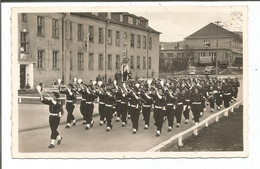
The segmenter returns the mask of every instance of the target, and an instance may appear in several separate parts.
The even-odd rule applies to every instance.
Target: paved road
[[[151,125],[148,130],[144,130],[144,124],[142,115],[140,115],[139,123],[140,129],[136,135],[132,135],[132,124],[129,119],[126,128],[122,128],[120,122],[115,123],[115,117],[113,120],[113,128],[111,132],[105,132],[106,126],[98,126],[99,120],[99,116],[94,117],[95,122],[94,127],[89,130],[85,130],[83,125],[80,123],[83,121],[78,121],[77,126],[66,129],[64,124],[59,125],[59,131],[63,137],[62,144],[52,149],[48,149],[47,147],[50,141],[50,131],[49,127],[43,127],[48,125],[48,106],[42,105],[25,105],[21,104],[19,107],[19,133],[18,131],[19,139],[19,152],[144,152],[166,140],[178,133],[194,125],[194,123],[191,119],[188,125],[182,123],[180,128],[174,128],[172,132],[167,132],[167,120],[163,125],[162,135],[159,137],[155,137],[156,128],[153,125],[153,120],[151,116]],[[75,109],[74,113],[77,118],[81,118],[78,106]],[[209,106],[207,106],[207,110],[201,121],[211,115],[209,111]],[[241,81],[238,98],[241,99],[242,97],[241,87],[243,86]],[[65,116],[61,121],[65,122]]]

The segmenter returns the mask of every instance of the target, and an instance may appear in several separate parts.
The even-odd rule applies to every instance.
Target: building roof
[[[121,21],[117,19],[119,18],[113,17],[112,13],[113,14],[121,14],[130,16],[144,20],[144,19],[148,21],[148,20],[142,17],[139,17],[133,14],[132,14],[125,12],[119,12],[111,13],[111,19],[109,19],[104,15],[94,15],[90,12],[82,12],[78,13],[70,13],[76,15],[83,17],[87,17],[103,21],[112,23],[121,25],[134,28],[143,30],[153,32],[151,33],[156,33],[161,34],[161,32],[159,32],[148,26],[147,28],[145,27],[135,25],[124,22],[121,22]]]
[[[228,37],[232,37],[240,41],[242,41],[242,37],[239,35],[224,28],[213,23],[209,23],[209,24],[205,26],[199,30],[184,39],[189,39],[206,38],[213,38],[220,37],[218,38]]]

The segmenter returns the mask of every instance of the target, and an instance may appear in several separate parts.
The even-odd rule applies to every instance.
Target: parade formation
[[[162,134],[162,127],[165,122],[168,126],[167,132],[171,132],[174,128],[175,123],[177,128],[189,123],[190,119],[194,120],[196,126],[199,122],[201,116],[202,117],[206,109],[208,104],[212,113],[222,108],[222,104],[226,109],[233,102],[237,100],[238,89],[240,85],[238,79],[227,78],[223,79],[217,78],[211,78],[207,76],[206,77],[188,78],[185,77],[157,79],[151,79],[140,81],[119,81],[114,80],[112,84],[107,85],[102,81],[93,81],[89,84],[85,84],[81,79],[74,78],[74,82],[67,85],[62,84],[60,79],[58,79],[59,89],[60,95],[58,92],[54,92],[54,97],[44,97],[40,89],[37,89],[41,95],[41,102],[50,106],[49,123],[51,130],[51,143],[48,148],[55,148],[55,140],[57,140],[57,145],[61,144],[62,138],[57,130],[59,123],[59,119],[63,113],[63,107],[59,98],[61,94],[65,94],[66,98],[67,123],[65,127],[69,128],[76,125],[76,120],[73,114],[77,97],[77,93],[81,94],[82,98],[80,104],[80,111],[83,117],[83,123],[85,130],[90,130],[94,123],[93,117],[94,103],[98,101],[98,109],[100,118],[99,126],[106,125],[106,132],[111,132],[113,128],[113,117],[116,117],[115,122],[122,122],[121,128],[124,128],[128,123],[128,119],[131,119],[132,127],[132,134],[137,134],[138,130],[140,113],[142,114],[144,123],[144,130],[146,130],[151,126],[150,117],[153,112],[154,125],[156,126],[155,136],[158,137]],[[191,110],[193,117],[190,117]]]

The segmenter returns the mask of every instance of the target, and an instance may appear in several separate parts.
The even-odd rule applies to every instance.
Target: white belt
[[[121,102],[121,100],[116,100],[117,102]]]
[[[93,102],[86,102],[86,104],[93,104]]]
[[[126,102],[121,102],[122,104],[126,104]]]
[[[230,95],[232,93],[224,93],[224,95]]]
[[[131,105],[131,107],[137,107],[137,105]]]
[[[183,103],[184,102],[181,102],[177,103],[177,105],[182,105]]]
[[[188,102],[191,100],[184,100]]]
[[[59,116],[59,114],[50,113],[49,115],[52,116]]]
[[[164,108],[161,106],[155,106],[155,108],[162,109]]]
[[[113,105],[105,104],[105,106],[109,107],[113,107]]]
[[[99,102],[99,104],[106,104],[103,102]]]
[[[74,102],[71,100],[67,100],[67,102]]]
[[[143,107],[151,107],[151,105],[143,105]]]
[[[86,101],[86,99],[82,99],[82,101]]]
[[[192,102],[192,104],[201,104],[201,102]]]
[[[170,106],[174,105],[171,103],[166,104],[169,106]]]

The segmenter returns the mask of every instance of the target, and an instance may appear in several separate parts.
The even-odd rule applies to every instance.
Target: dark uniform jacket
[[[49,105],[49,112],[53,114],[57,114],[58,115],[60,111],[63,115],[63,111],[61,102],[58,100],[54,100],[58,103],[54,104],[53,105],[52,101],[47,99],[43,97],[43,100],[40,101],[44,104],[45,104]]]

